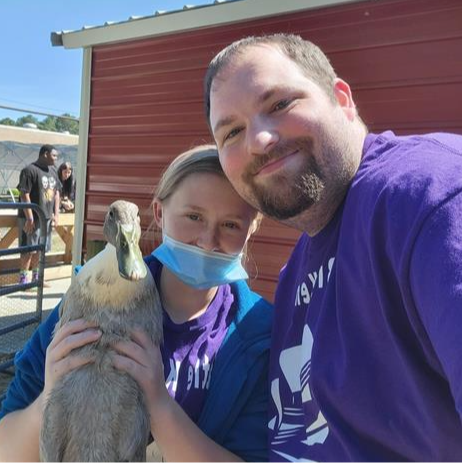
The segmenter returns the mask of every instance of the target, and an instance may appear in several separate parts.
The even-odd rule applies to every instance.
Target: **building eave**
[[[55,32],[51,33],[51,42],[53,46],[63,46],[67,49],[81,48],[123,41],[159,36],[209,27],[291,13],[302,10],[321,8],[347,3],[357,2],[357,0],[229,0],[215,2],[214,4],[192,7],[186,7],[182,10],[167,12],[158,12],[151,16],[132,18],[126,21],[93,27],[85,27],[80,30]]]

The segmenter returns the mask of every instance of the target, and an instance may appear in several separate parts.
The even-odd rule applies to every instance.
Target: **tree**
[[[72,134],[78,134],[79,132],[79,122],[75,120],[57,118],[56,123],[56,127],[57,131],[62,132],[68,131]],[[71,117],[71,115],[67,113],[66,113],[62,115],[64,116]]]
[[[0,120],[0,124],[14,126],[23,127],[27,123],[35,124],[41,130],[56,132],[67,132],[78,135],[79,131],[79,124],[78,120],[63,119],[55,116],[47,116],[44,120],[40,121],[35,117],[29,114],[29,115],[18,118],[15,122],[12,118],[5,118]],[[70,114],[66,113],[61,116],[73,117]]]
[[[51,131],[55,132],[58,131],[56,127],[56,117],[52,116],[47,116],[43,121],[39,122],[38,127],[38,128],[42,130]]]
[[[38,119],[30,114],[21,117],[16,120],[16,126],[21,127],[23,127],[25,124],[30,123],[34,124],[38,126],[39,122]]]
[[[15,126],[16,124],[14,120],[8,117],[0,120],[0,125]]]

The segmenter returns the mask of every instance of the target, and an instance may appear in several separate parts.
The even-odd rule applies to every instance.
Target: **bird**
[[[141,233],[139,210],[135,203],[119,200],[110,205],[105,217],[103,232],[107,242],[106,247],[83,266],[72,282],[61,303],[59,320],[54,333],[65,323],[80,318],[93,322],[98,326],[102,334],[98,341],[74,350],[79,355],[87,355],[93,358],[92,362],[63,375],[50,392],[46,401],[42,423],[39,448],[42,461],[146,461],[146,449],[150,435],[150,420],[141,389],[131,376],[114,368],[111,361],[111,346],[122,340],[129,340],[131,330],[141,327],[155,344],[162,343],[162,312],[160,298],[152,275],[143,260],[139,244]]]

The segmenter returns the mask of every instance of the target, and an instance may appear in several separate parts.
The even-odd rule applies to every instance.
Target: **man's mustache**
[[[254,160],[248,168],[246,177],[254,176],[263,168],[267,165],[282,158],[295,151],[302,150],[308,153],[312,153],[313,149],[313,142],[311,138],[304,137],[304,138],[282,142],[279,142],[275,147],[265,154],[255,157]]]

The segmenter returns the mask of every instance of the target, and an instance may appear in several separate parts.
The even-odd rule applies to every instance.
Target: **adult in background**
[[[365,461],[447,461],[462,460],[462,136],[445,133],[397,137],[392,131],[372,135],[359,117],[349,85],[338,77],[320,48],[297,36],[279,34],[265,37],[250,37],[232,44],[218,54],[209,65],[205,83],[207,115],[225,173],[241,196],[263,213],[303,232],[286,266],[281,272],[276,295],[270,364],[270,460]]]
[[[75,177],[74,179],[72,164],[69,162],[63,162],[58,169],[58,176],[61,183],[62,187],[60,195],[60,212],[74,212],[75,192]]]
[[[58,154],[54,146],[46,144],[40,148],[38,159],[21,170],[18,188],[20,195],[21,202],[37,204],[44,213],[46,221],[46,252],[51,251],[51,236],[52,228],[58,225],[59,216],[60,190],[61,186],[55,166]],[[39,245],[40,231],[40,225],[37,213],[30,209],[18,209],[19,246]],[[32,281],[38,281],[38,252],[34,252],[21,254],[20,263],[20,276],[19,283],[24,284],[29,282],[29,272],[32,268]]]

